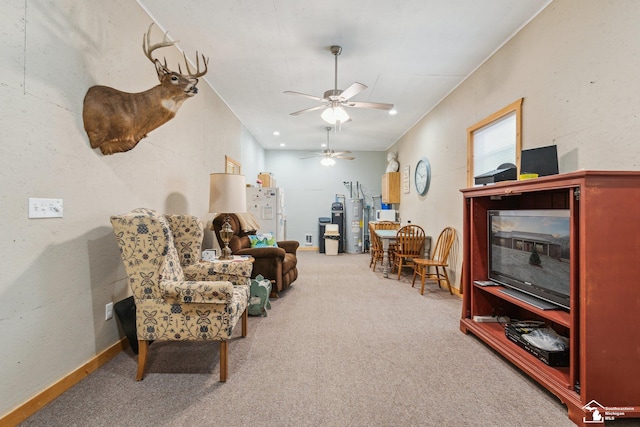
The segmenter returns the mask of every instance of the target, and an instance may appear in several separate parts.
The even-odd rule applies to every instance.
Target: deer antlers
[[[153,63],[155,64],[157,60],[152,57],[152,52],[160,48],[172,46],[180,40],[172,41],[168,40],[168,30],[164,35],[162,42],[151,45],[151,31],[154,23],[151,23],[147,32],[143,37],[143,42],[142,46],[146,57]],[[186,55],[183,51],[183,55],[188,74],[184,77],[191,78],[197,78],[206,74],[208,70],[208,63],[209,59],[202,55],[204,66],[204,70],[200,73],[199,66],[199,56],[196,50],[196,74],[192,73],[189,66],[189,62],[186,57]],[[165,56],[163,67],[166,73],[171,73],[167,65],[166,57]],[[181,70],[180,63],[178,66],[179,74],[183,75]]]

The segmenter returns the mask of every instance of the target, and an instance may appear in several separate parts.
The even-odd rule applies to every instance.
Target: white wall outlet
[[[109,320],[112,319],[113,315],[113,304],[114,303],[110,302],[105,306],[105,320]]]
[[[63,199],[33,198],[29,198],[29,218],[48,218],[63,217]]]

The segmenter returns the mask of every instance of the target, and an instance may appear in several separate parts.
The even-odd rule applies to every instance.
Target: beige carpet
[[[151,345],[146,377],[142,382],[135,382],[136,358],[131,352],[122,353],[22,424],[26,426],[426,426],[571,426],[564,405],[471,335],[464,335],[459,330],[461,300],[433,284],[428,284],[422,297],[417,288],[411,288],[408,269],[400,281],[369,270],[369,254],[344,254],[328,256],[314,252],[299,252],[299,277],[293,287],[273,302],[268,317],[249,317],[249,337],[232,339],[229,348],[229,380],[219,384],[218,343],[155,343]]]

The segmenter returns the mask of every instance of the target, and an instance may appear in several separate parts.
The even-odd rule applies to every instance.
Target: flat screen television
[[[489,280],[534,298],[532,304],[536,306],[535,301],[545,302],[538,308],[547,309],[559,308],[570,309],[570,213],[568,209],[556,209],[552,210],[492,210],[488,212],[489,242]]]

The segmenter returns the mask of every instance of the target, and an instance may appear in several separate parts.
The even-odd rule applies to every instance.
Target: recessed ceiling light
[[[390,110],[389,111],[389,115],[395,115],[397,114],[397,110],[393,109],[392,109]]]
[[[328,145],[326,143],[322,143],[321,146],[321,147],[325,147]]]
[[[280,134],[280,132],[278,131],[274,131],[273,134],[275,136],[279,136]]]
[[[285,143],[280,143],[280,147],[285,147]]]

